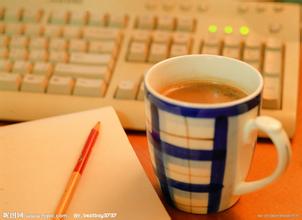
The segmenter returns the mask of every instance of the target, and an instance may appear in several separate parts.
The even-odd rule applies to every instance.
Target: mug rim
[[[253,99],[260,94],[263,88],[263,78],[260,72],[256,68],[249,64],[240,60],[229,57],[219,55],[203,54],[192,54],[190,55],[185,55],[169,58],[161,61],[155,64],[150,68],[146,71],[144,78],[144,84],[147,89],[146,94],[149,92],[156,97],[161,100],[165,102],[173,105],[180,106],[188,108],[211,109],[225,108],[235,106],[249,101]],[[220,103],[211,104],[195,103],[176,100],[163,95],[151,87],[150,83],[149,83],[148,79],[154,70],[163,64],[175,60],[182,59],[188,57],[198,57],[203,58],[205,57],[213,59],[221,59],[228,60],[234,63],[238,63],[247,67],[253,70],[253,71],[257,76],[259,80],[259,84],[256,89],[256,90],[244,97],[233,101]]]

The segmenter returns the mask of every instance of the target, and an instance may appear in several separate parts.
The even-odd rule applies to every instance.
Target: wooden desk
[[[293,153],[291,162],[286,172],[275,182],[267,187],[255,192],[248,194],[242,196],[238,203],[231,208],[218,214],[200,215],[191,214],[180,211],[166,204],[160,191],[160,189],[155,179],[155,175],[150,161],[145,133],[139,132],[127,132],[130,141],[137,155],[149,178],[172,219],[173,220],[193,220],[197,219],[210,220],[233,220],[262,219],[302,219],[302,76],[299,80],[300,89],[299,94],[298,115],[296,131],[292,141],[292,151]],[[254,157],[248,178],[248,180],[255,180],[269,175],[275,168],[277,159],[275,149],[269,140],[260,140],[257,145]],[[300,63],[302,66],[302,59],[300,56]],[[300,67],[300,76],[302,71]]]

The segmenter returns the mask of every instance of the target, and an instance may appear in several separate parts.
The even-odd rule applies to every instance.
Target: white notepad
[[[18,215],[23,219],[33,219],[30,214],[46,219],[45,214],[53,214],[90,131],[97,121],[101,122],[100,134],[93,149],[84,172],[68,210],[68,217],[73,218],[75,214],[80,214],[83,220],[85,215],[86,219],[100,219],[110,213],[113,218],[103,218],[107,219],[138,220],[165,220],[170,218],[143,170],[132,148],[113,108],[108,107],[99,109],[60,116],[12,125],[0,128],[0,219],[6,215]]]

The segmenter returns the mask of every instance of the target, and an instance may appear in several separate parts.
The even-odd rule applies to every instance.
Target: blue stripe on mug
[[[167,154],[168,155],[183,159],[192,160],[205,161],[220,160],[224,160],[225,158],[225,149],[221,149],[221,150],[218,149],[214,151],[212,150],[197,150],[180,147],[161,141],[161,140],[158,133],[155,129],[151,132],[147,132],[147,134],[154,147],[158,150]]]
[[[188,117],[199,118],[214,118],[224,116],[233,116],[241,114],[248,111],[253,108],[260,104],[261,96],[259,95],[250,100],[247,101],[233,106],[222,108],[208,108],[202,109],[179,106],[169,103],[159,99],[148,91],[146,89],[146,96],[149,101],[157,106],[158,108],[171,113]]]
[[[174,205],[171,198],[168,186],[167,179],[163,162],[163,158],[161,144],[162,143],[158,142],[153,144],[153,146],[157,148],[158,150],[156,153],[154,150],[155,158],[156,170],[157,176],[160,181],[160,186],[164,196],[165,196],[166,200],[170,205],[174,206]],[[151,123],[152,129],[159,131],[159,120],[158,111],[157,107],[153,104],[151,102]]]
[[[223,158],[222,156],[219,160],[212,160],[211,177],[210,184],[213,185],[223,185],[225,166],[226,155],[227,147],[228,122],[228,117],[218,117],[215,121],[215,126],[214,143],[213,152],[220,152],[218,153],[224,152]],[[217,212],[220,204],[222,187],[218,190],[210,192],[209,196],[208,207],[208,213]]]
[[[181,190],[189,192],[206,193],[211,193],[220,192],[222,187],[222,185],[218,184],[194,184],[182,182],[169,178],[165,178],[165,179],[171,188],[172,187]],[[159,179],[161,183],[162,179],[163,178],[161,174]]]

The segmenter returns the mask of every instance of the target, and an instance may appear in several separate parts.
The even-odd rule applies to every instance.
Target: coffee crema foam
[[[228,84],[214,81],[188,81],[186,82],[179,82],[175,84],[170,85],[164,88],[160,92],[161,94],[169,98],[181,101],[193,103],[204,104],[213,104],[229,102],[237,100],[246,97],[248,94],[238,88]]]

